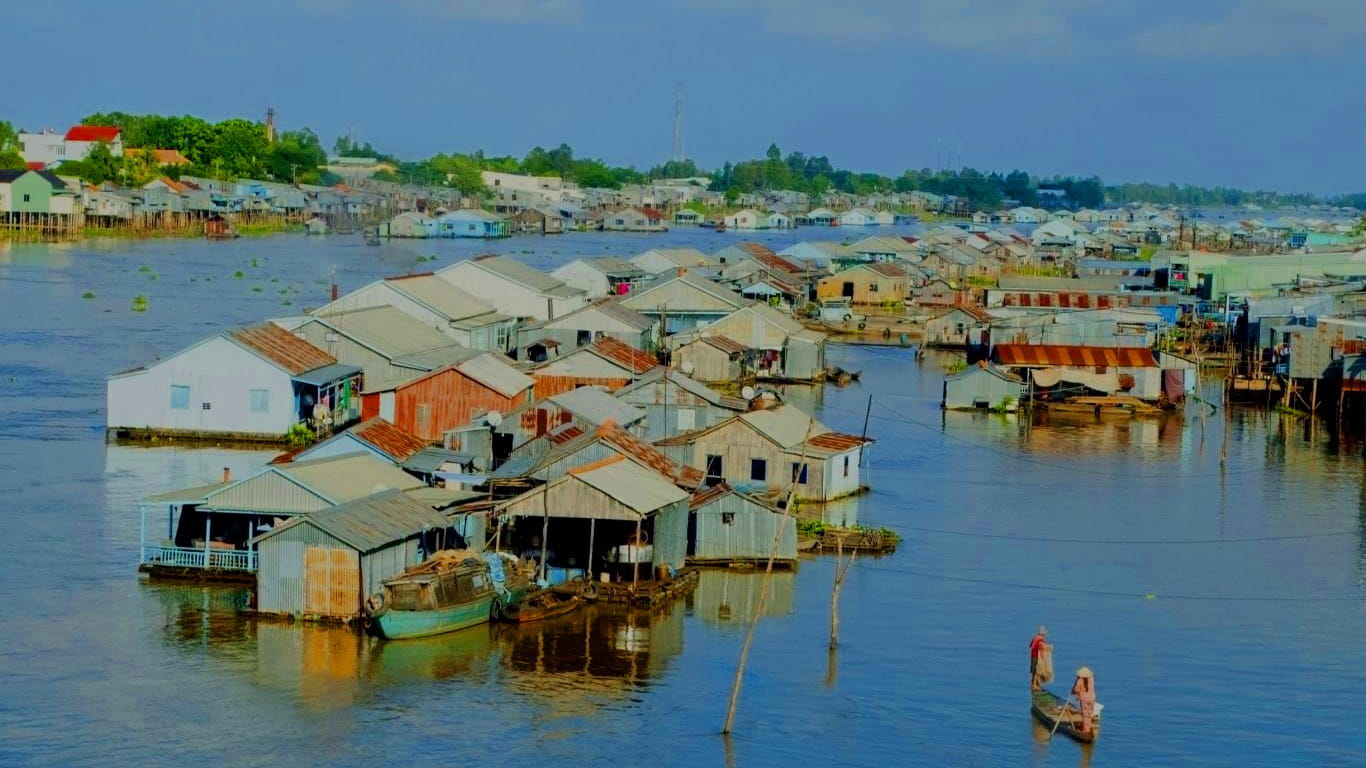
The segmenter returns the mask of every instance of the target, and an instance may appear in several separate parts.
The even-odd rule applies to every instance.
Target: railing
[[[257,553],[253,550],[228,550],[154,546],[143,546],[141,560],[142,564],[152,564],[171,567],[226,570],[255,572],[257,568]]]

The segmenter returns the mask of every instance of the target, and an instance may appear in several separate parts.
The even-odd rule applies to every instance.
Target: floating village
[[[319,305],[218,332],[106,379],[108,441],[271,446],[279,455],[249,473],[224,470],[217,482],[163,490],[138,503],[137,567],[149,577],[247,585],[251,596],[243,611],[260,621],[331,622],[394,641],[443,635],[492,621],[523,625],[606,603],[632,612],[663,609],[693,592],[702,571],[790,570],[803,558],[890,553],[900,542],[895,529],[822,522],[821,506],[870,491],[868,456],[878,450],[882,407],[869,396],[860,430],[838,431],[819,421],[803,391],[851,385],[874,372],[844,369],[826,357],[834,343],[900,348],[946,360],[940,408],[1089,424],[1108,420],[1189,419],[1234,401],[1318,421],[1359,424],[1366,410],[1366,253],[1355,216],[1336,208],[1260,219],[1254,210],[1228,216],[1153,204],[1077,209],[1061,194],[1042,194],[1043,204],[972,211],[963,199],[924,192],[814,195],[782,189],[728,196],[709,190],[705,176],[610,188],[581,187],[557,177],[483,171],[487,196],[374,179],[382,160],[337,156],[328,165],[346,181],[332,186],[166,175],[135,188],[65,179],[43,157],[79,156],[96,143],[178,164],[174,150],[124,149],[117,128],[74,126],[68,132],[24,136],[32,168],[0,172],[0,215],[7,230],[57,236],[94,227],[150,232],[163,228],[224,241],[256,222],[283,221],[313,236],[356,239],[373,246],[397,240],[634,232],[631,254],[583,256],[543,271],[510,253],[489,253],[356,285],[332,284]],[[792,230],[800,236],[786,248],[727,237],[712,250],[676,242],[678,230],[733,232]],[[1097,732],[1050,692],[1034,695],[1035,716],[1084,742]]]

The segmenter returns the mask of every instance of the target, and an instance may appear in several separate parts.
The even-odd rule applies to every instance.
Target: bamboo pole
[[[790,485],[787,507],[780,523],[776,528],[765,570],[765,573],[754,615],[743,642],[728,704],[727,713],[721,733],[725,735],[731,734],[741,688],[743,674],[758,623],[766,608],[772,571],[778,546],[785,531],[788,519],[792,517],[791,509],[795,494],[797,482],[805,465],[808,441],[815,422],[812,418],[808,424],[797,474]]]
[[[839,623],[838,608],[838,601],[844,580],[857,555],[857,547],[852,551],[847,562],[843,561],[843,536],[838,536],[837,541],[837,548],[834,580],[831,599],[830,632],[829,648],[832,652],[837,648]]]

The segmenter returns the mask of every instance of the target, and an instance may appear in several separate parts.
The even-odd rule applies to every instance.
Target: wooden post
[[[541,582],[546,582],[546,569],[548,546],[548,527],[549,523],[548,504],[548,484],[542,487],[543,515],[543,526],[540,549],[540,566],[539,571]]]
[[[797,478],[791,483],[787,505],[781,522],[776,528],[754,616],[744,639],[730,696],[726,716],[721,733],[726,736],[731,733],[741,687],[743,673],[758,623],[765,610],[768,598],[771,575],[778,546],[785,531],[788,520],[792,517],[791,508],[795,494],[796,480],[800,479],[801,469],[799,465]],[[804,440],[801,461],[805,466],[807,442],[815,422],[812,418],[808,424]]]
[[[857,547],[853,550],[847,563],[843,559],[842,545],[844,536],[838,536],[833,588],[832,589],[829,649],[833,652],[837,647],[837,641],[839,625],[838,610],[838,600],[844,579],[857,554]]]
[[[636,525],[634,551],[632,555],[633,571],[633,578],[632,587],[633,593],[637,586],[639,579],[639,558],[641,550],[641,533],[642,519],[638,517]]]
[[[595,537],[595,530],[596,518],[590,518],[590,536],[588,552],[588,557],[586,566],[587,582],[593,582],[593,560]]]
[[[204,547],[205,558],[204,563],[204,568],[207,569],[210,567],[210,555],[211,533],[211,513],[206,516],[206,523]]]

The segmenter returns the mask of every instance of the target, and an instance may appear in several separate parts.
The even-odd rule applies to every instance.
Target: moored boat
[[[1051,730],[1056,726],[1057,731],[1065,733],[1072,738],[1083,743],[1093,743],[1099,734],[1100,724],[1099,710],[1093,718],[1091,728],[1083,733],[1079,729],[1081,715],[1077,704],[1069,703],[1046,689],[1042,689],[1033,693],[1032,697],[1031,712],[1043,725]]]
[[[459,550],[438,552],[428,560],[383,583],[382,590],[367,599],[366,608],[376,632],[389,640],[431,636],[479,625],[502,616],[506,607],[521,602],[526,590],[526,579],[499,556]]]
[[[1160,408],[1132,396],[1082,396],[1046,404],[1046,410],[1055,413],[1069,413],[1092,414],[1099,416],[1113,415],[1118,416],[1158,416],[1165,412]]]
[[[584,600],[574,592],[556,588],[549,588],[530,592],[522,602],[508,605],[504,610],[502,619],[514,623],[528,623],[566,614],[578,609]]]

